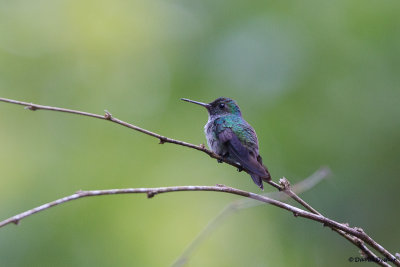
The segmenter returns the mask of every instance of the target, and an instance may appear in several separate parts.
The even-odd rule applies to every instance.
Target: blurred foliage
[[[300,181],[322,165],[329,165],[334,173],[333,177],[304,194],[305,199],[323,213],[334,219],[362,227],[389,250],[399,252],[399,204],[400,106],[400,5],[398,1],[253,1],[130,1],[0,0],[0,96],[24,101],[101,113],[106,109],[119,118],[167,136],[198,144],[204,143],[203,126],[207,120],[206,110],[179,101],[181,97],[208,102],[220,96],[227,96],[237,100],[245,117],[258,132],[261,153],[275,180],[284,175],[293,182]],[[29,112],[18,106],[0,103],[0,213],[2,219],[81,189],[96,189],[200,184],[209,185],[220,183],[260,193],[249,177],[224,164],[219,164],[199,152],[168,144],[160,146],[155,139],[106,122],[72,115],[41,111]],[[148,201],[144,196],[113,196],[78,200],[27,218],[17,227],[10,225],[0,230],[0,266],[166,266],[174,261],[193,238],[225,205],[238,197],[213,193],[178,193],[158,196]],[[358,250],[341,237],[315,223],[304,220],[270,206],[261,206],[235,214],[228,220],[203,244],[190,261],[190,266],[353,266],[346,259],[358,256]]]

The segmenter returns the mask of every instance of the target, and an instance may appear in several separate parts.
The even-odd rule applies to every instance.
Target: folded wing
[[[253,151],[242,144],[242,143],[237,136],[232,130],[231,128],[226,128],[219,133],[218,137],[221,142],[225,144],[231,159],[239,163],[251,176],[253,180],[259,187],[263,189],[262,180],[269,180],[270,176],[266,169],[262,164],[261,157],[255,153],[257,151]]]

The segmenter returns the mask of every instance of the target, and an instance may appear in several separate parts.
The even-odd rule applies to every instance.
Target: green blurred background
[[[400,100],[400,3],[396,1],[216,1],[132,1],[0,0],[0,96],[25,101],[100,113],[106,108],[116,117],[167,136],[197,144],[205,143],[203,127],[207,120],[206,110],[180,101],[181,96],[208,103],[221,95],[237,99],[245,119],[253,125],[258,134],[261,153],[275,180],[284,175],[294,183],[307,177],[322,165],[329,165],[335,174],[302,196],[317,209],[335,220],[362,227],[374,238],[392,252],[400,252],[399,204]],[[249,176],[196,151],[168,144],[158,146],[158,141],[140,133],[100,120],[46,111],[28,112],[20,106],[0,103],[0,215],[2,219],[82,189],[96,189],[182,185],[212,185],[219,183],[259,193]],[[0,266],[169,266],[200,231],[223,207],[239,197],[224,194],[201,192],[160,195],[148,201],[144,195],[108,196],[78,200],[46,211],[23,220],[19,226],[9,225],[0,230]],[[358,249],[338,235],[314,222],[294,217],[289,213],[271,206],[260,206],[233,214],[191,256],[189,266],[355,266],[347,258],[359,256]]]

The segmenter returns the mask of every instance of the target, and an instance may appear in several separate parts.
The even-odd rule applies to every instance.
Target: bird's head
[[[231,98],[220,97],[210,103],[204,103],[191,100],[183,98],[181,100],[200,105],[206,108],[210,116],[228,115],[231,114],[241,116],[241,112],[239,107],[234,100],[230,99]]]

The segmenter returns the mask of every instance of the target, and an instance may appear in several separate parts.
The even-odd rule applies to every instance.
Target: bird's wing
[[[258,155],[257,155],[252,151],[246,147],[245,147],[231,128],[226,127],[226,128],[218,133],[219,140],[227,146],[230,157],[234,160],[241,164],[242,167],[250,172],[263,177],[269,176],[268,175],[262,164],[259,163],[257,159]]]

